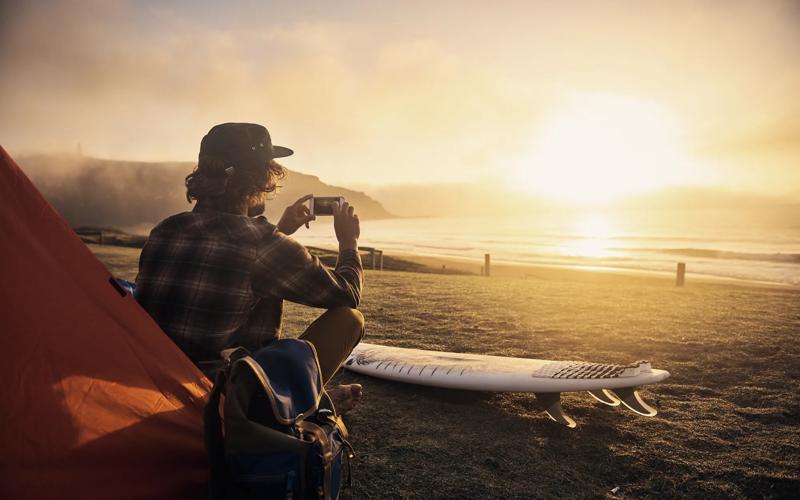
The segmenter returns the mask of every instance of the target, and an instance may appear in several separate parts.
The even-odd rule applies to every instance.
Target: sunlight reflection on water
[[[405,218],[363,221],[361,244],[398,252],[482,260],[484,253],[489,253],[497,261],[577,267],[606,267],[668,272],[674,272],[676,262],[686,262],[689,273],[800,285],[800,228],[789,226],[774,227],[749,223],[723,225],[714,220],[706,221],[677,217],[673,220],[661,221],[642,216],[640,221],[612,214],[591,213],[587,214],[567,214],[557,217],[522,217]],[[294,236],[305,245],[328,247],[337,246],[331,220],[320,219],[308,230],[303,228]]]

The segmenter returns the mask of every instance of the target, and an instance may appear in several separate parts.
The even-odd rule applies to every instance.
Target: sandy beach
[[[458,392],[389,383],[344,372],[336,380],[364,384],[365,400],[348,418],[356,453],[353,498],[432,498],[677,497],[786,498],[800,495],[800,382],[798,374],[800,319],[800,294],[797,290],[688,279],[686,288],[674,287],[674,277],[537,267],[493,266],[492,278],[480,277],[475,263],[435,258],[386,255],[395,259],[388,268],[399,269],[403,261],[418,272],[367,270],[362,306],[369,342],[406,347],[524,357],[622,363],[645,359],[673,374],[665,383],[645,388],[642,396],[659,410],[657,417],[645,418],[619,408],[609,408],[580,393],[563,395],[563,407],[579,424],[574,431],[558,426],[535,408],[533,395]],[[89,245],[116,276],[134,279],[139,249]],[[288,303],[284,314],[284,335],[295,336],[318,315],[320,311]]]
[[[568,277],[573,279],[595,281],[632,279],[636,281],[653,280],[675,282],[675,273],[623,268],[543,265],[492,260],[490,274],[494,277],[530,279],[551,279],[560,280]],[[427,267],[423,272],[450,274],[456,273],[474,275],[482,275],[484,262],[482,260],[393,252],[387,257],[399,261]],[[739,279],[693,273],[690,267],[686,279],[696,284],[717,284],[742,286],[752,288],[771,288],[781,290],[792,290],[800,292],[800,287],[780,283]],[[364,265],[366,269],[370,267],[369,256],[364,256]],[[399,270],[410,270],[399,264],[394,267]]]

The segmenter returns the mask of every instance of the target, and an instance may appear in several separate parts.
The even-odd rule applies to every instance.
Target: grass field
[[[586,393],[565,394],[561,403],[580,426],[572,431],[555,424],[535,408],[532,394],[490,394],[440,390],[390,383],[346,373],[337,376],[338,382],[359,382],[365,386],[365,401],[348,417],[358,458],[354,466],[355,498],[418,497],[422,498],[639,497],[754,497],[797,498],[800,494],[800,346],[800,295],[798,291],[691,282],[677,289],[669,279],[565,270],[529,268],[520,278],[368,271],[362,305],[369,342],[406,347],[526,357],[624,363],[644,358],[673,374],[665,383],[643,389],[643,397],[660,410],[656,417],[648,418],[597,403]],[[132,279],[135,275],[138,250],[92,247],[115,274]],[[285,311],[284,335],[297,336],[321,311],[289,304]]]

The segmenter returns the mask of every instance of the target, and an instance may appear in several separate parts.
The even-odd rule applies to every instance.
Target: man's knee
[[[365,326],[365,321],[363,315],[359,310],[347,307],[338,307],[329,310],[328,313],[334,316],[339,327],[348,334],[352,336],[354,346],[363,338]]]

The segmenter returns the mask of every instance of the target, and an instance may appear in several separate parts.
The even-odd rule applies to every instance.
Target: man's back
[[[252,290],[251,275],[257,245],[269,245],[270,240],[275,240],[275,227],[262,218],[255,219],[244,216],[219,212],[186,212],[168,218],[153,229],[141,254],[137,286],[137,299],[173,340],[194,360],[202,360],[231,345],[240,345],[254,347],[279,333],[281,300],[267,300],[265,305],[275,310],[259,315],[250,313],[258,301]]]
[[[141,254],[139,273],[136,280],[138,300],[170,337],[199,365],[218,362],[220,351],[228,347],[241,346],[254,350],[280,334],[282,300],[286,299],[318,307],[357,306],[360,298],[361,266],[357,252],[352,251],[343,253],[335,271],[328,270],[300,244],[280,232],[262,217],[257,218],[217,211],[200,211],[196,209],[167,218],[154,228]]]

